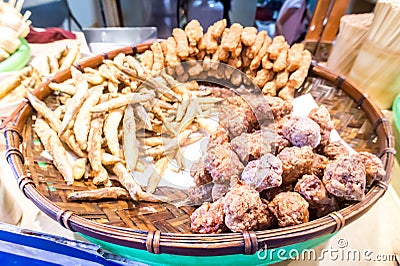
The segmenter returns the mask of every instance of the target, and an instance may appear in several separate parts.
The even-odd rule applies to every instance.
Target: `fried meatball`
[[[271,154],[267,154],[260,157],[260,159],[249,162],[246,166],[242,173],[241,178],[246,184],[254,188],[259,192],[269,188],[278,187],[282,184],[282,162],[276,157]]]
[[[212,190],[212,197],[213,201],[215,201],[225,196],[230,189],[235,186],[239,182],[239,178],[236,176],[232,176],[229,181],[227,181],[223,183],[214,183]]]
[[[313,163],[312,168],[312,173],[318,177],[322,179],[326,166],[329,162],[328,158],[327,158],[324,156],[319,154],[315,154]]]
[[[240,177],[242,170],[243,172],[244,167],[242,163],[236,154],[232,149],[229,143],[222,145],[218,145],[209,150],[207,156],[205,160],[206,169],[211,175],[214,183],[223,183],[231,180],[232,177]]]
[[[253,133],[244,133],[239,136],[231,140],[232,149],[235,151],[239,158],[243,163],[247,163],[249,161],[260,158],[263,155],[274,151],[276,140],[277,135],[273,132],[269,130],[259,130]]]
[[[289,114],[290,115],[286,115],[280,118],[275,120],[275,129],[278,135],[284,136],[283,135],[283,130],[282,132],[283,126],[287,121],[291,119],[292,116]]]
[[[215,202],[211,203],[207,202],[202,205],[192,213],[190,217],[191,221],[191,231],[193,232],[205,234],[211,234],[220,233],[226,231],[225,221],[224,206],[224,199],[222,198]]]
[[[284,148],[292,146],[290,144],[290,143],[287,139],[280,135],[277,135],[275,140],[276,140],[273,151],[273,154],[276,155],[280,153]]]
[[[300,148],[296,147],[288,147],[283,149],[277,156],[281,161],[283,171],[282,178],[282,184],[286,185],[287,184],[295,183],[297,180],[299,178],[305,174],[311,173],[314,159],[314,154],[310,146],[305,146]]]
[[[277,220],[280,227],[285,227],[299,224],[304,223],[309,221],[309,213],[308,209],[309,205],[307,201],[299,194],[296,192],[282,192],[277,195],[268,205],[269,210],[273,213]]]
[[[203,160],[201,159],[196,161],[192,164],[192,166],[190,170],[190,174],[193,178],[195,184],[198,186],[206,184],[212,181],[212,177],[211,176],[205,168],[205,164]]]
[[[385,175],[386,173],[381,160],[375,155],[371,153],[367,152],[360,152],[351,156],[357,159],[363,163],[365,167],[366,177],[366,183],[367,187],[371,186],[374,181],[382,179]]]
[[[211,91],[213,97],[223,98],[225,99],[229,97],[235,96],[235,94],[232,90],[222,87],[213,87],[212,86]],[[201,89],[202,89],[201,85],[200,88]],[[204,88],[207,89],[208,87]]]
[[[254,116],[252,116],[252,120],[251,123],[254,124],[259,123],[261,127],[261,125],[265,125],[269,123],[273,123],[275,116],[272,109],[269,105],[269,98],[268,98],[261,94],[251,94],[249,95],[243,95],[242,97],[245,101],[250,107]]]
[[[349,151],[348,150],[341,141],[336,141],[332,142],[329,142],[323,149],[322,153],[331,160],[334,160],[341,156],[345,156],[349,155]]]
[[[218,113],[219,121],[226,129],[228,129],[231,136],[234,137],[241,135],[243,133],[252,132],[253,128],[254,118],[255,117],[250,107],[243,104],[238,104],[239,100],[233,103],[229,102],[223,102],[220,108]],[[241,98],[238,96],[227,98],[229,99],[234,98],[234,99]]]
[[[266,100],[274,116],[275,120],[278,120],[284,116],[289,114],[292,112],[293,108],[291,101],[286,101],[280,98],[281,97],[277,97],[265,96]]]
[[[192,205],[200,205],[204,203],[205,202],[211,202],[212,200],[212,193],[213,183],[208,183],[206,184],[197,186],[193,186],[188,189],[188,195]]]
[[[273,200],[274,197],[280,193],[283,192],[293,191],[294,185],[292,184],[289,184],[285,185],[281,185],[281,186],[268,189],[264,190],[261,192],[260,193],[260,197],[263,199],[267,200],[268,202]]]
[[[314,121],[320,126],[321,132],[321,139],[320,144],[324,146],[325,145],[329,143],[331,130],[335,127],[331,119],[329,112],[324,105],[322,105],[317,108],[313,108],[309,114],[308,117]]]
[[[215,131],[211,133],[209,137],[209,141],[207,147],[209,149],[217,145],[221,145],[225,143],[229,142],[230,139],[228,130],[225,128],[220,124],[219,125]]]
[[[282,130],[284,137],[289,140],[291,144],[298,147],[309,146],[313,148],[317,147],[319,145],[321,138],[321,134],[319,125],[311,119],[303,117],[292,117],[283,125]]]
[[[328,192],[339,198],[343,198],[347,200],[361,201],[364,197],[364,192],[366,184],[366,176],[365,167],[363,163],[357,159],[349,156],[342,156],[335,160],[328,163],[323,178],[323,182]]]
[[[295,192],[297,192],[303,196],[309,204],[310,208],[315,209],[319,208],[322,205],[337,205],[335,198],[328,193],[325,187],[322,182],[317,176],[313,175],[304,175],[297,183],[294,189]]]
[[[241,232],[253,230],[261,230],[269,228],[274,222],[274,218],[268,209],[267,205],[262,202],[258,192],[252,188],[246,185],[237,185],[229,191],[225,197],[224,207],[225,215],[225,224],[232,232]]]

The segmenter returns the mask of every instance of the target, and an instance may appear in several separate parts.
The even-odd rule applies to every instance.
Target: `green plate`
[[[20,38],[21,42],[22,42],[19,48],[8,58],[0,63],[0,72],[6,72],[19,70],[26,66],[30,59],[31,58],[30,49],[27,42],[24,38]]]
[[[394,116],[393,123],[392,128],[393,126],[393,132],[395,139],[395,148],[397,152],[396,155],[397,160],[400,161],[400,94],[398,94],[395,99],[392,106],[393,116]]]
[[[85,238],[90,241],[115,254],[143,263],[153,265],[205,265],[209,266],[234,265],[269,265],[293,258],[300,255],[301,253],[314,248],[323,243],[335,235],[336,234],[330,234],[303,242],[275,249],[271,249],[261,250],[253,255],[237,255],[215,256],[185,256],[165,254],[153,254],[146,251],[123,246],[107,242],[81,234]],[[310,250],[305,259],[309,254],[317,256],[319,255]]]

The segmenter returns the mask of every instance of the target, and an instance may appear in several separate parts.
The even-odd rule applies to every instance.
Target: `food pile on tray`
[[[173,36],[164,41],[152,43],[150,50],[138,55],[119,54],[112,60],[106,59],[96,68],[71,69],[71,78],[61,83],[50,83],[49,87],[54,90],[52,105],[48,99],[41,101],[32,94],[27,96],[38,114],[33,128],[67,184],[90,178],[99,189],[73,192],[68,196],[71,201],[132,198],[137,201],[170,202],[168,198],[157,194],[158,186],[169,167],[178,172],[189,170],[193,185],[188,191],[191,204],[200,206],[191,216],[192,232],[205,233],[238,232],[296,225],[323,216],[344,206],[350,202],[362,200],[368,187],[386,174],[379,157],[367,152],[351,152],[339,141],[331,141],[330,137],[333,126],[328,110],[322,106],[313,109],[306,118],[292,114],[294,91],[301,86],[307,76],[312,56],[301,44],[288,45],[281,36],[270,39],[265,32],[235,24],[228,29],[224,20],[216,22],[204,33],[199,23],[193,20],[183,29],[173,29]],[[186,159],[182,148],[207,139],[205,150],[200,159],[192,163]],[[146,184],[142,185],[137,178],[139,172],[147,173]]]
[[[1,34],[0,39],[0,63],[8,58],[19,48],[22,43],[20,39],[27,36],[29,32],[29,26],[31,23],[28,19],[30,15],[30,12],[27,12],[23,17],[20,13],[21,8],[24,1],[10,1],[6,2],[2,0],[0,3],[0,30]]]
[[[17,72],[16,75],[13,75],[0,84],[0,104],[9,104],[22,99],[27,96],[27,92],[32,91],[40,86],[45,81],[47,77],[54,75],[59,71],[69,68],[72,64],[81,58],[81,54],[78,45],[74,45],[69,47],[64,47],[56,52],[40,57],[36,57],[31,64]]]

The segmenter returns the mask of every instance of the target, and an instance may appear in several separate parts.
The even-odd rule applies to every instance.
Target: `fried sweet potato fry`
[[[105,188],[101,188],[93,190],[79,191],[68,194],[67,199],[69,201],[91,201],[106,200],[104,199],[111,200],[126,200],[130,198],[128,191],[126,189],[118,187],[109,187]]]
[[[101,148],[103,129],[104,119],[104,115],[100,113],[94,114],[91,121],[89,134],[88,139],[88,149],[87,147],[88,154],[88,158],[95,176],[92,182],[96,185],[103,184],[107,184],[109,180],[108,181],[108,176],[107,172],[102,165],[101,160],[102,162],[102,152]]]
[[[87,140],[89,132],[90,126],[90,122],[92,114],[91,115],[90,109],[96,105],[99,101],[104,89],[104,85],[100,85],[90,89],[89,93],[89,97],[86,99],[76,117],[74,126],[73,128],[75,136],[80,148],[83,150],[87,150]]]
[[[59,91],[70,95],[74,95],[76,92],[76,86],[70,84],[60,83],[56,83],[53,82],[49,83],[49,88],[55,91]]]
[[[61,127],[59,132],[57,134],[62,135],[69,127],[70,122],[77,113],[89,94],[88,89],[88,84],[83,75],[80,71],[73,67],[71,67],[71,71],[72,77],[75,82],[77,89],[77,91],[73,96],[69,102],[66,108],[63,120],[62,121]]]
[[[118,176],[119,181],[122,185],[124,187],[128,190],[130,197],[134,200],[139,201],[160,202],[163,200],[161,198],[151,194],[143,191],[140,185],[134,177],[128,171],[122,163],[116,163],[113,168],[113,172]]]
[[[152,73],[151,72],[153,68],[153,64],[154,60],[153,52],[150,50],[146,50],[143,54],[142,53],[140,57],[141,61],[141,64],[148,73]]]
[[[122,107],[127,105],[136,103],[149,101],[154,98],[154,94],[129,93],[126,94],[122,95],[121,95],[116,98],[111,99],[105,102],[99,104],[90,109],[90,111],[95,113],[98,112],[103,112],[108,111]]]
[[[75,160],[72,166],[73,174],[73,176],[74,180],[78,180],[82,179],[86,171],[86,167],[87,159],[85,158],[80,158]]]
[[[115,109],[111,111],[110,111],[106,119],[105,118],[104,129],[104,134],[107,145],[111,153],[115,156],[122,158],[123,154],[118,141],[118,128],[124,114],[124,110],[122,109]]]
[[[156,161],[154,168],[148,179],[146,187],[146,192],[150,193],[154,193],[158,185],[168,166],[169,161],[168,157],[165,156]]]
[[[154,76],[158,74],[164,67],[164,57],[161,46],[159,42],[154,42],[151,46],[151,48],[153,52],[153,67],[151,71],[151,74]]]
[[[42,119],[38,118],[35,123],[35,127],[34,129],[44,146],[47,151],[51,154],[53,158],[53,162],[55,166],[60,172],[67,184],[69,185],[73,184],[74,180],[73,175],[73,170],[68,158],[67,153],[55,131]]]
[[[123,139],[122,144],[123,148],[123,152],[127,167],[128,171],[131,172],[135,170],[138,159],[139,153],[138,148],[136,144],[136,124],[134,115],[134,111],[132,105],[128,105],[125,111],[123,119]]]
[[[115,163],[122,162],[122,159],[118,157],[108,153],[104,152],[102,152],[101,157],[101,163],[104,165],[114,165]]]

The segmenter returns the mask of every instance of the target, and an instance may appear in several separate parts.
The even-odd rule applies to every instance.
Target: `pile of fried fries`
[[[57,92],[60,104],[54,111],[29,92],[28,99],[38,114],[34,128],[45,148],[53,156],[53,162],[68,184],[72,184],[75,180],[91,177],[96,186],[111,187],[110,174],[115,174],[123,187],[127,189],[131,198],[135,200],[160,201],[161,199],[153,194],[170,161],[175,157],[177,164],[177,171],[186,167],[179,148],[200,140],[204,135],[198,132],[200,126],[209,131],[210,124],[206,118],[195,116],[212,114],[216,109],[212,106],[223,99],[211,97],[211,89],[200,90],[197,82],[180,83],[164,71],[157,77],[152,76],[134,56],[120,54],[112,60],[105,60],[98,68],[85,68],[83,73],[71,66],[72,78],[60,83],[50,83],[49,87]],[[95,200],[100,198],[117,196],[118,187],[112,187],[116,189],[114,195],[112,188],[104,190],[104,194],[94,191],[76,192],[70,196],[71,200],[79,200],[81,194],[84,200]],[[144,192],[134,176],[134,171],[144,171],[150,163],[140,158],[150,158],[154,165]],[[76,159],[71,159],[67,152],[73,153]]]
[[[36,68],[31,65],[24,68],[16,75],[0,84],[0,104],[12,103],[27,96],[27,92],[36,89],[42,82],[46,76],[55,74],[59,71],[69,68],[72,64],[81,58],[81,54],[78,45],[74,45],[70,47],[65,47],[53,54],[51,54],[35,59],[36,63]]]
[[[184,82],[193,77],[204,80],[210,77],[218,79],[230,80],[231,84],[238,86],[242,84],[247,85],[255,84],[262,90],[264,95],[278,96],[285,100],[293,99],[295,90],[301,86],[308,74],[308,70],[311,62],[311,53],[304,49],[304,45],[300,43],[294,44],[291,48],[282,35],[271,39],[264,30],[259,32],[255,27],[244,27],[237,23],[232,24],[229,29],[225,20],[218,21],[209,27],[203,35],[203,29],[197,20],[191,20],[184,29],[176,28],[172,31],[173,36],[164,41],[152,43],[151,49],[143,53],[141,57],[144,67],[153,74],[168,66],[168,73],[175,76],[180,82]],[[225,66],[227,63],[231,68]],[[234,71],[237,69],[242,71]]]

